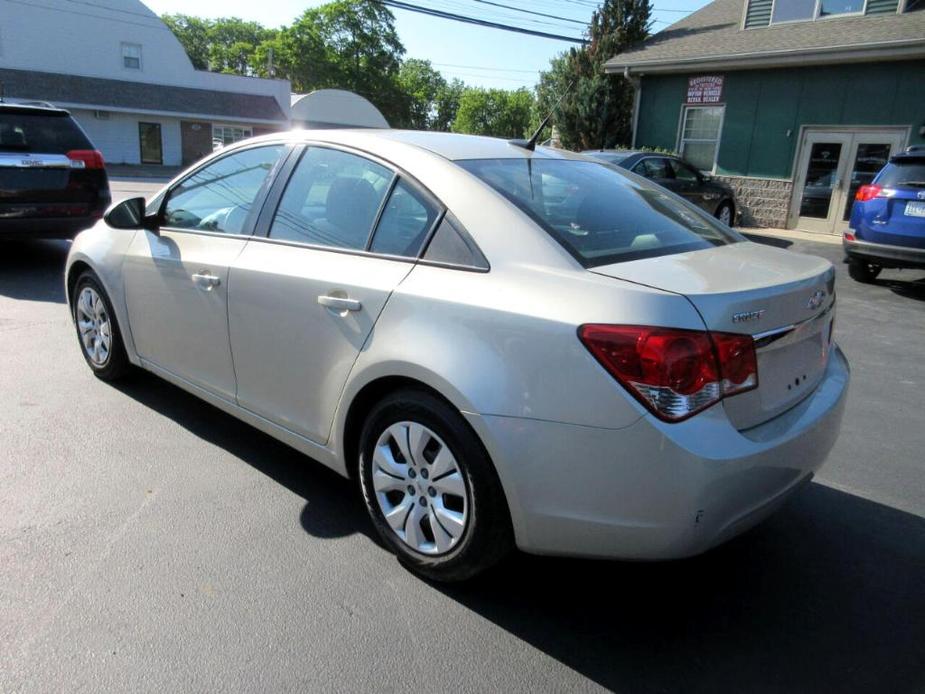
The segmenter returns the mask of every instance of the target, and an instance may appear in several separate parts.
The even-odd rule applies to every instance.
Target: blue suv
[[[925,145],[908,147],[904,152],[893,156],[869,185],[861,186],[857,191],[848,228],[843,237],[843,244],[847,255],[850,276],[857,281],[868,283],[873,281],[883,268],[925,268]]]

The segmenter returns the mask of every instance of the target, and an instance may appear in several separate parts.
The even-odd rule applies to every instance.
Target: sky
[[[510,89],[535,86],[540,70],[546,69],[551,59],[575,44],[464,24],[393,8],[398,33],[406,49],[406,57],[427,59],[449,79],[457,77],[472,85]],[[591,16],[594,4],[593,0],[491,0],[498,3],[576,20],[582,24],[543,18],[499,8],[479,0],[410,0],[412,4],[427,5],[458,14],[483,18],[557,34],[580,36]],[[208,0],[143,0],[150,9],[159,14],[182,13],[211,18],[234,16],[275,27],[289,23],[307,8],[323,4],[323,0]],[[655,0],[655,32],[706,4],[710,0]]]

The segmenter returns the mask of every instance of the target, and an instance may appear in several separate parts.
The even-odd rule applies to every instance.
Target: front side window
[[[246,223],[261,192],[268,182],[270,174],[284,152],[283,144],[243,150],[221,158],[197,170],[169,192],[164,211],[164,225],[170,227],[233,234],[248,234],[251,230]]]
[[[741,237],[721,225],[708,215],[679,200],[659,186],[623,174],[617,169],[584,161],[552,159],[488,159],[456,162],[493,188],[530,217],[586,268],[618,262],[697,250],[740,241]]]
[[[141,45],[132,43],[121,43],[122,53],[122,59],[124,69],[141,70]]]
[[[363,157],[338,150],[312,147],[305,152],[288,183],[270,229],[269,238],[355,250],[365,250],[379,210],[392,182],[393,172],[389,169]]]
[[[681,156],[701,171],[712,172],[715,165],[721,132],[724,107],[685,107],[683,117],[679,150]]]

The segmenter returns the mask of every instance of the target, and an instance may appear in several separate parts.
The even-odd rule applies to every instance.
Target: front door
[[[236,384],[228,338],[228,282],[230,266],[243,250],[251,234],[259,205],[274,168],[285,149],[283,145],[269,145],[232,152],[195,171],[168,191],[162,210],[162,225],[158,232],[143,231],[136,234],[124,259],[123,274],[131,332],[138,354],[151,364],[230,401],[234,400]]]
[[[797,229],[806,231],[841,234],[846,227],[855,193],[860,186],[870,181],[888,160],[890,155],[899,151],[905,135],[898,131],[810,131],[804,135],[798,163],[794,203]]]
[[[150,164],[163,165],[162,140],[161,126],[160,123],[139,122],[140,160],[142,164]]]

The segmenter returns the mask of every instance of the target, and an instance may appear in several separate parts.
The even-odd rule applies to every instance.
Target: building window
[[[130,43],[121,43],[123,67],[126,69],[141,70],[141,45]]]
[[[700,170],[706,172],[712,172],[715,166],[721,133],[724,107],[689,107],[684,108],[679,149],[681,156]]]
[[[814,20],[820,18],[848,14],[860,14],[864,12],[866,0],[774,0],[771,18],[771,23],[779,23]]]
[[[244,139],[251,137],[253,133],[250,127],[224,125],[213,125],[212,129],[213,135],[213,149],[217,149],[237,142]]]

